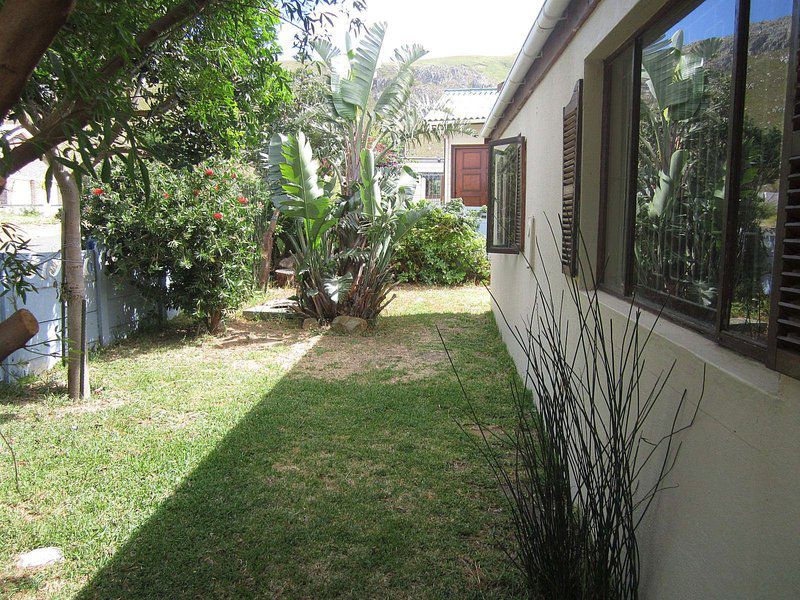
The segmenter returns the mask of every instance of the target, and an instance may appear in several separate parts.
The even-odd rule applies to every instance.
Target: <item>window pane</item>
[[[606,205],[606,222],[604,284],[620,293],[624,292],[625,237],[623,233],[626,227],[629,203],[628,197],[631,139],[631,100],[633,96],[633,47],[629,47],[609,63],[608,93],[610,114],[615,116],[609,121]]]
[[[722,213],[726,168],[728,125],[731,101],[731,82],[735,4],[732,0],[709,0],[698,7],[661,35],[649,37],[642,52],[636,203],[635,252],[635,280],[640,294],[663,301],[706,326],[711,326],[715,321],[722,247]]]
[[[769,310],[769,299],[774,251],[776,216],[781,163],[781,151],[788,71],[787,66],[790,56],[792,3],[788,0],[751,0],[750,29],[748,41],[747,82],[744,103],[744,117],[742,135],[742,169],[737,217],[737,252],[734,275],[734,289],[730,313],[729,330],[761,344],[766,344]]]
[[[423,176],[425,179],[425,199],[441,199],[441,188],[442,174],[426,174]]]
[[[519,202],[521,191],[521,144],[517,143],[493,146],[491,151],[492,169],[491,191],[492,197],[492,247],[513,248],[517,246],[516,238],[518,229]]]

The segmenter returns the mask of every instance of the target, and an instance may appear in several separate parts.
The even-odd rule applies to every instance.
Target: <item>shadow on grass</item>
[[[359,338],[324,334],[178,486],[79,593],[79,598],[277,597],[306,598],[354,597],[515,597],[521,592],[500,545],[508,532],[499,491],[475,447],[464,436],[454,419],[468,420],[433,325],[440,324],[466,371],[483,418],[494,422],[510,417],[505,380],[497,374],[512,369],[490,314],[450,313],[383,317],[376,332]],[[310,334],[288,327],[282,340],[308,338]],[[254,332],[229,331],[237,344],[246,343]]]

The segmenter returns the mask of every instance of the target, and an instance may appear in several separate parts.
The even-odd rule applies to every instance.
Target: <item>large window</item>
[[[605,153],[605,219],[603,284],[609,289],[665,309],[667,314],[750,354],[766,356],[770,323],[778,318],[770,303],[777,238],[789,178],[782,175],[785,127],[792,122],[786,118],[787,86],[794,86],[792,39],[792,4],[790,0],[710,0],[676,7],[673,14],[653,25],[606,63],[606,105],[608,113]]]
[[[488,252],[516,253],[522,250],[524,230],[525,190],[525,141],[523,137],[496,140],[490,144],[489,179],[489,197],[487,231],[487,248]]]

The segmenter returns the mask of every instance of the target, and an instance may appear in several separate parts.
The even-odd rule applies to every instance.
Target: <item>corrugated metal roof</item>
[[[441,104],[449,109],[451,113],[436,109],[429,112],[427,116],[428,121],[441,121],[449,119],[465,120],[474,123],[482,123],[487,119],[498,95],[497,88],[491,88],[446,89],[440,100]]]

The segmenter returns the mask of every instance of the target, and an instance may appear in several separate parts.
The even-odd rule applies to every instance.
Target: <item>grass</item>
[[[95,355],[91,363],[94,392],[90,401],[75,404],[64,398],[62,374],[1,390],[0,425],[19,455],[22,494],[15,491],[6,454],[0,466],[0,596],[15,598],[242,598],[246,597],[293,598],[496,598],[521,596],[521,582],[503,554],[511,535],[501,493],[469,435],[459,428],[471,424],[434,329],[438,324],[452,349],[481,419],[490,424],[509,424],[513,418],[507,383],[514,369],[499,336],[483,289],[471,287],[449,290],[404,287],[374,331],[358,338],[303,331],[296,325],[231,320],[225,335],[195,337],[175,322],[165,330],[140,335]],[[33,572],[20,572],[12,566],[15,554],[51,544],[64,549],[66,562]]]

